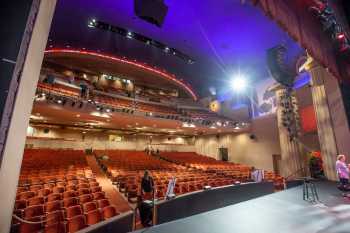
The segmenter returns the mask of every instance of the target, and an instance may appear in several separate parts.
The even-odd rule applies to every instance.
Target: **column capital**
[[[308,53],[307,55],[307,59],[303,65],[299,68],[299,72],[303,72],[301,71],[305,70],[309,72],[313,69],[321,66],[320,65],[316,60],[314,60]]]

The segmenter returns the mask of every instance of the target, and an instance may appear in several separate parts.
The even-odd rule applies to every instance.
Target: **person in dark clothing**
[[[141,182],[141,194],[152,193],[153,191],[154,183],[153,178],[149,175],[149,171],[146,170],[144,173],[144,175]]]
[[[152,208],[153,210],[153,204],[150,204],[148,201],[153,199],[154,189],[154,182],[152,177],[150,176],[149,171],[146,170],[143,177],[141,181],[141,196],[139,200],[138,206],[142,225],[145,227],[151,226],[152,219],[153,213]]]

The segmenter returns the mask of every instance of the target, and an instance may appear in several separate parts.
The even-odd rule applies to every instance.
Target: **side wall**
[[[235,133],[217,136],[216,135],[210,136],[203,136],[196,139],[195,144],[195,148],[197,153],[218,159],[218,148],[227,146],[229,155],[229,160],[233,162],[241,163],[253,166],[267,170],[273,170],[272,154],[281,154],[278,134],[277,121],[275,113],[270,115],[254,119],[252,123],[251,132],[237,134]],[[250,138],[251,133],[255,135],[255,139]]]

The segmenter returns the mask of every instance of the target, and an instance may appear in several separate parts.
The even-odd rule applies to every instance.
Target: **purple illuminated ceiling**
[[[256,80],[268,77],[265,59],[265,51],[269,48],[283,42],[294,50],[299,51],[299,47],[272,21],[262,14],[261,10],[248,4],[242,5],[240,0],[164,0],[169,9],[162,28],[157,27],[139,19],[134,15],[133,6],[133,0],[59,0],[53,22],[49,44],[55,47],[68,45],[72,48],[84,48],[123,56],[160,67],[185,79],[201,94],[208,90],[209,86],[223,86],[233,73],[239,69],[247,74],[251,79]],[[171,55],[141,43],[104,31],[86,27],[90,18],[95,18],[139,33],[169,45],[191,56],[197,61],[191,65]]]

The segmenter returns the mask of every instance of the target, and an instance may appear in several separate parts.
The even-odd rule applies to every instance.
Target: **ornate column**
[[[303,166],[303,162],[301,154],[301,148],[296,138],[290,137],[293,135],[293,131],[291,135],[291,129],[289,130],[286,126],[284,116],[285,118],[285,111],[289,111],[288,110],[283,102],[283,96],[288,94],[286,89],[280,86],[275,93],[277,97],[277,117],[279,133],[281,152],[281,175],[285,177],[297,177],[304,176],[303,169],[302,171]],[[292,102],[296,102],[295,96],[290,97]],[[296,111],[296,104],[293,104],[293,110]]]
[[[323,166],[326,177],[330,180],[337,180],[337,174],[336,176],[335,166],[336,156],[338,152],[334,129],[333,123],[331,117],[330,109],[324,83],[326,78],[332,78],[325,68],[322,67],[313,60],[305,69],[310,73],[311,77],[311,88],[313,103],[316,115],[317,127],[319,140],[323,162]]]

